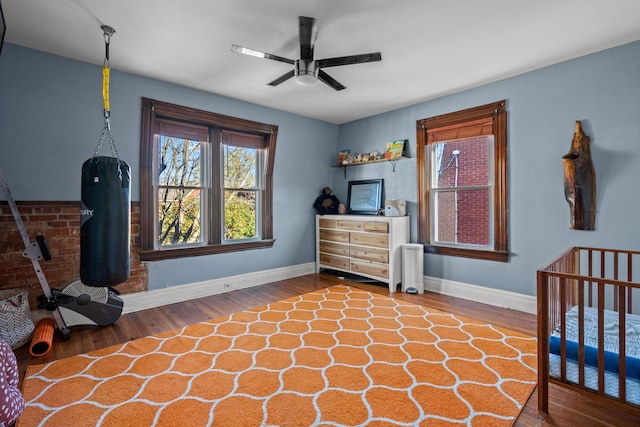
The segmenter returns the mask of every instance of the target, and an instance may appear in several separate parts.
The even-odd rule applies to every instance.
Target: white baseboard
[[[298,265],[222,278],[159,289],[150,291],[121,295],[124,302],[123,314],[134,312],[222,293],[232,290],[241,289],[315,273],[315,263],[307,263]],[[425,276],[424,280],[425,290],[499,307],[521,311],[532,314],[537,314],[537,302],[535,297],[456,281]]]
[[[424,276],[424,281],[425,289],[433,292],[486,304],[498,307],[511,309],[524,312],[531,314],[537,314],[537,297],[491,288],[460,282],[428,276]]]
[[[315,262],[262,271],[181,285],[148,291],[120,295],[124,302],[123,314],[129,313],[161,306],[209,296],[226,292],[233,290],[242,289],[278,281],[315,273]]]
[[[298,265],[192,283],[148,291],[121,295],[120,297],[124,301],[123,314],[144,310],[227,292],[232,290],[241,289],[315,273],[316,267],[314,262]],[[428,276],[424,276],[424,289],[433,292],[499,307],[512,309],[536,315],[537,309],[537,302],[536,297],[460,282]],[[51,313],[41,310],[33,310],[32,315],[35,322]]]

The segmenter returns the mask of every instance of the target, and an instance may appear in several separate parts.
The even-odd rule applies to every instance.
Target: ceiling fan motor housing
[[[299,59],[295,61],[295,81],[302,85],[312,85],[318,82],[318,72],[319,68],[315,61]]]

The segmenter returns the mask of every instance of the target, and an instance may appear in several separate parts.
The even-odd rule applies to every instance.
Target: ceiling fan
[[[317,35],[316,18],[299,16],[299,22],[300,59],[294,60],[233,44],[231,49],[236,52],[247,55],[283,62],[294,65],[294,69],[277,78],[268,84],[272,86],[276,86],[291,78],[295,78],[296,82],[305,85],[310,85],[315,83],[319,80],[338,91],[347,88],[326,73],[322,68],[379,61],[381,60],[381,52],[314,60],[314,45]]]

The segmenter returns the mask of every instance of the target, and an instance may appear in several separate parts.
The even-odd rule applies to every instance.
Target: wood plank
[[[351,244],[382,248],[389,248],[389,234],[370,234],[366,233],[350,232],[350,242]]]
[[[321,240],[319,243],[319,248],[320,252],[344,256],[349,256],[350,254],[349,245],[332,242],[325,241]]]
[[[320,240],[324,240],[345,243],[349,243],[349,232],[343,231],[324,229],[319,229],[319,236]]]
[[[72,326],[70,340],[63,342],[59,334],[55,335],[51,353],[38,357],[29,356],[28,344],[16,350],[21,382],[28,365],[44,363],[150,335],[175,329],[194,323],[237,312],[341,283],[422,305],[428,308],[439,310],[474,319],[530,335],[536,336],[536,316],[513,310],[505,309],[429,292],[421,294],[390,293],[386,283],[372,284],[345,281],[326,273],[313,274],[203,298],[123,315],[115,324],[104,327],[86,326]],[[554,427],[567,426],[640,426],[640,416],[622,410],[617,406],[550,384],[550,415],[539,414],[537,410],[537,391],[533,393],[515,424],[519,427],[530,426]]]
[[[357,274],[361,274],[374,276],[378,278],[389,279],[389,268],[388,264],[380,264],[369,262],[363,262],[352,259],[351,262],[351,271]]]
[[[364,229],[364,221],[344,220],[338,220],[337,222],[337,226],[339,229],[355,231],[363,231]]]
[[[369,232],[388,233],[389,225],[389,223],[385,222],[371,221],[367,221],[364,225],[364,231]]]
[[[321,267],[332,267],[344,270],[350,270],[350,258],[341,257],[323,253],[320,253],[319,258],[320,263]]]
[[[351,246],[350,251],[350,257],[364,260],[373,261],[378,263],[387,264],[389,263],[389,254],[388,250],[384,249],[376,249],[367,247]],[[388,269],[388,265],[384,267]]]

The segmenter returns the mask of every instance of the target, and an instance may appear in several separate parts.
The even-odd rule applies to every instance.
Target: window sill
[[[224,244],[181,248],[175,249],[153,250],[140,250],[139,255],[141,261],[155,261],[160,260],[209,255],[242,251],[272,247],[276,239],[264,240],[238,243]]]
[[[510,252],[505,252],[485,250],[480,250],[461,248],[448,247],[444,246],[424,245],[424,250],[425,254],[434,254],[450,256],[454,256],[468,258],[485,260],[503,262],[508,262],[509,260]]]

